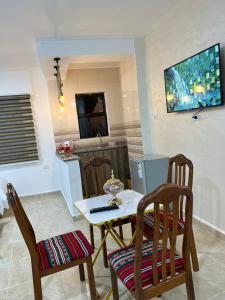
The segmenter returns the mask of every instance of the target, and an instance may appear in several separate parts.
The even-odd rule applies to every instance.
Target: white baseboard
[[[213,233],[217,236],[225,240],[225,231],[222,230],[206,221],[196,216],[193,216],[194,221],[199,224],[205,228],[209,231]]]
[[[30,194],[26,194],[20,195],[18,196],[22,198],[25,197],[29,197],[41,195],[46,194],[48,194],[60,192],[60,190],[58,189],[54,190],[51,190],[38,193],[32,194],[34,193]]]
[[[67,203],[66,198],[62,190],[60,191],[59,191],[62,195],[64,199],[66,204],[67,204],[67,207],[69,211],[71,216],[73,217],[71,218],[75,218],[81,215],[78,213],[74,213],[74,210],[73,212],[69,204]]]

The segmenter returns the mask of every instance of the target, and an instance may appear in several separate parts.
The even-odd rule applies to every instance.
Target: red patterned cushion
[[[152,212],[144,214],[144,233],[146,237],[150,239],[153,235],[154,221],[154,212]],[[161,234],[163,230],[164,211],[160,211],[160,230]],[[179,219],[178,220],[178,231],[182,231],[184,228],[185,223],[183,220]],[[172,213],[169,217],[169,225],[171,230],[172,230],[173,222],[173,216]],[[136,216],[132,216],[134,217],[131,217],[131,221],[135,227],[136,223]]]
[[[122,282],[128,289],[132,291],[135,289],[134,274],[134,261],[135,251],[134,246],[131,246],[118,250],[108,255],[109,262]],[[152,257],[153,241],[147,240],[143,242],[142,249],[141,277],[142,283],[142,288],[145,289],[152,286],[153,282]],[[184,263],[183,258],[176,254],[175,255],[175,267],[176,273],[181,273],[184,269]],[[161,249],[162,247],[160,243],[158,246],[158,257],[157,262],[158,260],[157,266],[159,277],[159,281],[162,277],[161,274],[162,270],[161,261]],[[167,270],[168,272],[168,277],[170,273],[170,252],[167,248],[166,258],[167,256],[166,263]]]
[[[44,271],[46,269],[50,268],[64,264],[77,260],[77,259],[87,257],[93,254],[93,249],[81,231],[75,231],[71,232],[38,242],[37,247],[38,254],[39,260],[40,271]]]
[[[153,234],[154,222],[154,212],[151,212],[144,215],[144,231],[146,237],[151,238]],[[160,230],[161,234],[163,230],[164,212],[162,211],[160,211]],[[184,221],[180,219],[178,221],[178,231],[180,231],[184,229]],[[173,216],[171,213],[169,216],[169,226],[172,231],[173,223]]]

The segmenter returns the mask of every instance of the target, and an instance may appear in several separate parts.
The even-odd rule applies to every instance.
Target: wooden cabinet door
[[[113,167],[115,177],[120,179],[124,184],[124,188],[128,188],[128,178],[130,178],[130,173],[127,147],[118,147],[120,148],[104,149],[95,151],[91,151],[79,153],[75,154],[80,157],[80,162],[82,181],[82,186],[83,184],[83,175],[82,166],[90,159],[94,157],[101,157],[106,158],[112,161],[112,169]],[[102,168],[101,171],[101,175],[100,173],[102,185],[109,179],[111,175],[109,169],[107,168]],[[89,183],[91,186],[91,179],[90,177]],[[84,188],[83,186],[83,188],[83,193],[85,197]]]

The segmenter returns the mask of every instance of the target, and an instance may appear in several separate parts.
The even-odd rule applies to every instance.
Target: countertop
[[[85,153],[98,151],[102,151],[114,149],[120,148],[127,147],[127,144],[122,142],[114,145],[106,144],[104,146],[104,143],[101,147],[96,145],[84,147],[81,147],[75,148],[73,152],[69,153],[62,154],[56,153],[56,156],[63,161],[70,161],[80,159],[77,155],[81,153]]]
[[[61,160],[65,162],[67,161],[78,160],[80,159],[78,156],[73,153],[62,154],[56,153],[56,156]]]
[[[113,149],[125,147],[127,147],[127,144],[125,143],[119,143],[114,145],[106,144],[102,146],[92,145],[94,146],[80,147],[76,148],[73,153],[75,154],[91,152],[96,151],[101,151]]]

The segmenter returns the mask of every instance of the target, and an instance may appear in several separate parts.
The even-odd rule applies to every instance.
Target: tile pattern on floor
[[[15,220],[14,216],[8,216],[0,219],[0,300],[30,300],[34,299],[31,267],[30,262],[30,256]],[[196,296],[196,300],[225,300],[225,241],[217,237],[212,233],[198,225],[194,225],[194,232],[197,246],[200,265],[200,272],[193,274]],[[70,216],[63,198],[60,193],[53,193],[44,195],[23,198],[22,202],[36,233],[36,239],[39,240],[70,231],[81,229],[85,235],[89,238],[89,227],[85,220],[79,219],[74,221]],[[80,282],[79,277],[78,268],[72,268],[44,278],[42,278],[42,285],[44,300],[85,300],[89,299],[89,290],[87,282]],[[102,256],[97,261],[97,263],[94,268],[97,288],[101,296],[101,300],[105,296],[110,286],[110,275],[108,269],[103,268]],[[182,300],[186,299],[186,291],[185,286],[181,286],[165,294],[160,298],[163,300]],[[119,283],[120,297],[121,300],[129,300],[133,299],[122,285]],[[108,239],[107,244],[109,252],[117,248],[113,240]],[[128,241],[131,233],[129,225],[124,227],[125,237]],[[95,229],[95,233],[96,245],[98,245],[100,238],[98,229]]]

